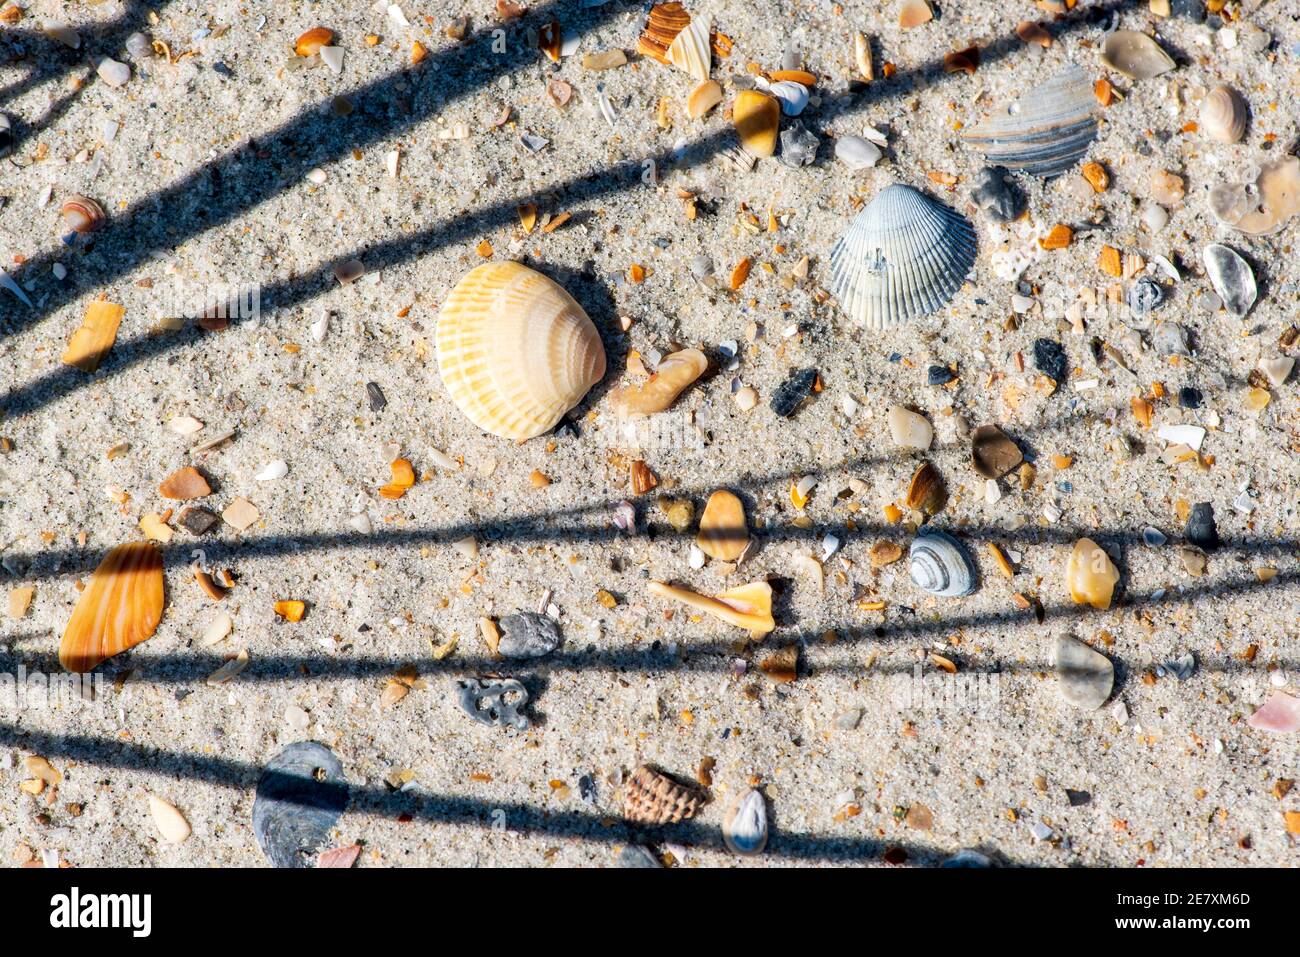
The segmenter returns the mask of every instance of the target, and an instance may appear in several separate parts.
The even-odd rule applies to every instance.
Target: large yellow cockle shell
[[[541,273],[515,262],[494,262],[478,266],[461,279],[445,301],[437,326],[436,343],[439,373],[454,403],[475,425],[495,435],[516,440],[528,439],[549,431],[606,373],[606,357],[598,332],[581,306],[562,287]]]
[[[154,545],[141,541],[120,545],[110,551],[95,570],[77,602],[64,633],[59,650],[59,662],[67,671],[81,673],[90,671],[103,661],[148,639],[158,627],[164,604],[163,558]]]

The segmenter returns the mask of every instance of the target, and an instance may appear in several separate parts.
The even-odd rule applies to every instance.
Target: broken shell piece
[[[837,139],[835,143],[835,156],[851,170],[855,172],[874,167],[884,155],[877,145],[862,137],[848,134]]]
[[[903,29],[915,28],[933,19],[933,12],[927,0],[904,0],[899,15],[899,26]]]
[[[60,213],[68,227],[78,234],[85,234],[100,228],[107,218],[102,206],[94,200],[84,196],[72,196],[60,206]]]
[[[658,365],[654,374],[643,384],[622,386],[612,393],[610,401],[617,415],[621,417],[650,415],[665,410],[673,403],[680,393],[700,377],[708,367],[708,360],[698,349],[685,349],[666,356]]]
[[[718,561],[737,561],[749,545],[749,539],[743,505],[737,496],[727,490],[718,490],[711,495],[700,519],[697,546],[705,553]]]
[[[1108,34],[1102,44],[1101,55],[1104,64],[1135,80],[1148,80],[1174,69],[1176,64],[1162,48],[1149,36],[1141,32],[1129,30],[1117,30]]]
[[[752,583],[729,589],[714,597],[706,596],[684,588],[657,581],[650,581],[647,586],[652,594],[678,601],[708,613],[738,627],[762,634],[772,631],[776,627],[771,612],[771,586],[765,581]]]
[[[163,567],[162,556],[155,546],[147,542],[133,542],[116,547],[107,554],[96,569],[77,602],[63,634],[59,652],[60,664],[68,671],[82,673],[90,671],[105,660],[131,648],[150,637],[161,619],[164,601]]]
[[[1000,105],[983,121],[963,134],[964,141],[983,153],[991,163],[1045,177],[1054,176],[1072,167],[1086,152],[1097,133],[1096,103],[1088,75],[1079,66],[1071,66],[1042,84],[1024,92],[1016,101]]]
[[[99,77],[108,85],[115,88],[124,86],[130,80],[131,74],[130,67],[126,64],[107,57],[100,60],[96,71]]]
[[[963,544],[951,534],[935,529],[923,529],[917,534],[909,548],[909,576],[915,584],[932,594],[943,597],[961,597],[973,593],[978,586],[978,572],[973,560]]]
[[[1290,375],[1295,365],[1296,359],[1286,356],[1274,356],[1276,357],[1261,358],[1258,364],[1259,369],[1274,387],[1281,387]]]
[[[917,468],[910,480],[906,497],[907,507],[919,510],[928,516],[933,516],[943,509],[948,497],[945,482],[937,470],[930,463],[924,462]]]
[[[253,828],[259,847],[273,866],[279,868],[303,868],[312,866],[318,850],[328,839],[349,801],[348,784],[338,758],[326,747],[316,742],[300,741],[289,745],[267,764],[257,784],[252,814]]]
[[[793,81],[781,81],[770,84],[768,92],[780,102],[782,114],[793,117],[799,116],[808,104],[810,93],[807,87],[800,83]]]
[[[211,491],[209,484],[200,472],[192,467],[184,467],[172,473],[159,484],[158,491],[163,498],[174,500],[192,500],[209,495]]]
[[[902,406],[894,405],[887,412],[887,422],[895,445],[904,448],[926,450],[930,448],[933,438],[933,426],[925,417]]]
[[[1058,677],[1060,693],[1068,703],[1087,710],[1096,710],[1108,699],[1113,688],[1114,676],[1114,666],[1108,658],[1076,639],[1062,635],[1056,639],[1053,656]]]
[[[700,790],[646,764],[639,768],[626,783],[623,796],[624,816],[628,821],[652,825],[675,823],[694,817],[705,803],[705,797]]]
[[[522,712],[529,699],[529,694],[525,686],[516,679],[493,680],[467,678],[457,680],[458,704],[465,713],[478,722],[497,727],[511,727],[518,731],[527,731],[531,726],[531,720]]]
[[[297,40],[295,46],[295,53],[301,57],[308,57],[318,54],[322,47],[332,42],[335,35],[332,30],[322,27],[318,27],[306,30]]]
[[[549,615],[532,612],[520,612],[504,617],[500,623],[501,635],[494,652],[504,657],[515,659],[543,657],[556,649],[561,643],[562,639],[558,624]]]
[[[1274,691],[1263,706],[1249,717],[1248,722],[1251,728],[1277,733],[1293,733],[1300,730],[1300,699],[1279,691]]]
[[[1211,243],[1203,251],[1203,260],[1212,285],[1229,313],[1239,318],[1245,317],[1255,302],[1258,294],[1256,281],[1252,268],[1236,251],[1222,244]]]
[[[492,262],[478,266],[459,281],[443,305],[436,331],[437,360],[440,376],[454,403],[475,425],[495,435],[522,441],[550,430],[605,375],[606,359],[598,331],[576,300],[550,278],[516,262]]]
[[[1249,116],[1248,107],[1243,97],[1233,88],[1223,85],[1219,85],[1212,89],[1206,96],[1202,104],[1199,117],[1199,126],[1212,139],[1225,143],[1236,143],[1244,135]]]
[[[288,467],[286,462],[280,458],[269,462],[260,469],[254,476],[255,480],[261,482],[273,481],[285,477],[288,473]]]
[[[731,806],[724,817],[722,831],[724,840],[728,848],[735,853],[745,856],[757,855],[765,848],[768,837],[768,826],[765,801],[761,792],[751,789],[741,794]]]
[[[1213,187],[1209,194],[1209,208],[1221,223],[1241,232],[1253,235],[1267,235],[1277,231],[1300,211],[1300,157],[1290,155],[1256,169],[1253,180],[1238,183],[1222,182]]]
[[[769,157],[775,155],[781,114],[781,105],[774,97],[754,90],[742,90],[737,95],[732,112],[733,123],[742,145],[749,154],[760,157]]]
[[[972,466],[979,475],[987,479],[997,480],[1019,466],[1023,459],[1023,455],[1018,445],[995,425],[985,425],[977,428],[972,435]]]
[[[174,805],[154,795],[149,795],[148,799],[151,815],[157,828],[163,839],[169,843],[176,844],[184,842],[191,835],[191,828],[184,816]]]
[[[390,463],[391,481],[380,488],[379,493],[384,499],[395,500],[400,499],[415,483],[415,476],[413,467],[409,460],[402,458],[398,458]]]
[[[687,104],[688,115],[693,119],[701,118],[720,102],[724,96],[721,86],[715,81],[707,80],[694,87],[688,97]]]
[[[48,37],[72,49],[78,49],[81,45],[81,39],[79,33],[74,29],[62,23],[54,22],[43,22],[41,31]]]
[[[1086,604],[1098,610],[1105,610],[1110,607],[1119,572],[1107,553],[1091,539],[1083,538],[1076,543],[1067,563],[1067,583],[1073,601],[1079,604]]]
[[[708,19],[694,19],[674,37],[665,54],[667,61],[674,66],[701,82],[708,80],[711,67],[710,28]]]
[[[655,3],[648,12],[646,24],[637,41],[637,52],[645,56],[649,56],[661,63],[669,66],[668,51],[674,40],[691,23],[691,17],[680,2]]]
[[[858,70],[859,76],[862,80],[869,83],[874,80],[874,66],[870,40],[864,33],[859,32],[854,34],[854,52],[855,64]]]
[[[93,300],[87,305],[81,326],[73,333],[61,358],[63,364],[75,367],[86,373],[94,373],[115,342],[118,330],[125,311],[123,306],[103,300]]]

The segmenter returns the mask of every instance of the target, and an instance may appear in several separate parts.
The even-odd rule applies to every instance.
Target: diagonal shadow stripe
[[[430,824],[446,824],[491,829],[497,817],[494,812],[504,812],[507,830],[530,836],[565,839],[606,845],[634,842],[674,842],[694,848],[729,854],[718,827],[691,820],[647,830],[595,813],[544,809],[527,803],[487,801],[468,797],[412,791],[395,793],[379,786],[349,785],[350,812],[391,819],[403,814]],[[62,759],[107,768],[133,770],[160,777],[199,782],[249,793],[263,770],[249,763],[221,757],[192,755],[84,734],[57,734],[24,730],[0,722],[0,743],[56,760]],[[764,854],[786,860],[846,864],[874,861],[890,847],[906,851],[911,864],[937,864],[950,852],[915,842],[785,831],[775,826]],[[1001,854],[1004,863],[1019,864]],[[250,827],[247,839],[253,841]]]
[[[307,155],[289,162],[294,174],[254,162],[244,165],[229,154],[160,194],[163,201],[180,210],[193,206],[194,194],[208,200],[207,179],[219,176],[224,188],[246,189],[250,206],[261,203],[298,182],[307,169],[324,163],[347,147],[366,145],[392,132],[384,114],[394,76],[371,83],[352,96],[368,123],[360,125],[336,118],[325,120],[329,130],[307,134],[303,128],[320,110],[320,105],[257,142],[273,155],[291,155],[287,146],[308,141],[316,145]],[[597,176],[581,175],[547,188],[537,187],[472,215],[460,216],[405,237],[352,250],[294,278],[262,287],[262,294],[273,308],[286,308],[306,301],[334,287],[333,264],[348,258],[361,259],[371,272],[412,260],[514,221],[517,206],[543,192],[565,194],[574,207],[639,183],[640,161],[635,159]],[[93,379],[69,367],[52,371],[10,393],[2,402],[9,417],[24,416],[90,383],[99,382],[161,354],[197,341],[201,333],[193,328],[169,337],[142,336],[117,345]],[[229,221],[247,207],[219,208],[200,225],[187,228],[180,236],[159,237],[156,223],[151,231],[149,209],[134,208],[109,226],[105,240],[114,259],[104,266],[106,282],[131,270],[156,249],[173,247],[187,237]],[[887,83],[872,83],[834,112],[856,112],[883,98],[902,96],[921,82],[942,82],[946,76],[940,56],[911,71],[898,74]],[[681,148],[665,149],[653,157],[660,168],[687,169],[707,161],[734,142],[734,134],[727,130],[706,135]],[[1135,0],[1114,0],[1062,16],[1052,27],[1057,36],[1092,25],[1134,5]],[[458,48],[442,55],[450,60],[437,66],[438,74],[451,73],[453,88],[438,102],[464,94],[480,58]],[[11,335],[67,301],[65,292],[44,308],[6,322],[0,312],[0,336]],[[1017,41],[998,41],[991,46],[984,62],[989,65],[1015,49]],[[410,119],[411,125],[427,117],[431,107],[427,104]],[[554,3],[538,10],[547,17],[563,4]],[[473,49],[485,43],[482,32],[468,42]],[[585,13],[612,15],[612,4]],[[46,257],[33,261],[37,269],[51,261]],[[142,229],[142,238],[132,238],[131,227]],[[11,304],[0,302],[1,311]]]

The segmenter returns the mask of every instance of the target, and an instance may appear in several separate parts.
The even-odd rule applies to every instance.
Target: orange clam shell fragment
[[[70,672],[82,673],[90,671],[107,659],[131,648],[152,636],[161,619],[164,602],[163,564],[161,554],[152,543],[142,541],[120,545],[110,551],[96,569],[74,608],[62,638],[59,653],[60,665]]]

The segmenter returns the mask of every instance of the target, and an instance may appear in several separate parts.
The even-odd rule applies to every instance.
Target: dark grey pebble
[[[544,656],[557,648],[562,640],[558,625],[550,616],[531,612],[521,612],[504,617],[500,623],[502,634],[497,651],[506,658],[532,658]]]
[[[273,866],[281,868],[306,868],[314,866],[317,851],[325,843],[348,802],[348,786],[340,762],[330,749],[316,742],[302,741],[289,745],[267,764],[258,782],[252,815],[253,827],[259,846]]]
[[[1199,408],[1202,404],[1203,400],[1203,396],[1200,390],[1194,387],[1186,386],[1179,389],[1178,396],[1178,402],[1181,408],[1194,409]]]
[[[213,527],[218,520],[218,516],[201,506],[189,506],[184,509],[178,519],[178,523],[193,535],[201,536]]]
[[[1216,550],[1220,544],[1212,503],[1203,502],[1193,505],[1186,524],[1184,534],[1187,542],[1207,552]]]
[[[1091,802],[1091,795],[1088,791],[1080,790],[1075,790],[1066,788],[1065,792],[1068,802],[1071,807],[1075,807],[1087,805]]]
[[[1035,365],[1038,370],[1051,378],[1059,385],[1064,384],[1068,373],[1068,361],[1063,347],[1060,343],[1049,339],[1041,338],[1034,341],[1033,353]]]
[[[370,410],[377,412],[386,407],[387,401],[385,396],[380,386],[375,382],[366,382],[366,389]]]
[[[1127,297],[1127,303],[1131,311],[1136,315],[1142,317],[1147,316],[1164,301],[1165,295],[1163,287],[1156,281],[1148,277],[1141,277],[1134,282],[1130,288]]]
[[[930,365],[927,371],[927,384],[931,386],[942,386],[954,380],[955,376],[949,367],[940,365]]]
[[[517,679],[485,680],[467,678],[456,681],[459,707],[467,714],[480,723],[498,727],[512,727],[520,731],[528,730],[532,723],[522,711],[529,699],[527,689]]]
[[[663,866],[659,859],[647,848],[641,845],[632,844],[624,847],[618,858],[618,867],[623,868],[661,869]]]
[[[818,375],[816,368],[806,368],[793,371],[782,384],[774,391],[770,403],[770,408],[777,416],[785,418],[791,416],[812,391]]]
[[[986,212],[994,221],[1009,222],[1019,217],[1024,209],[1024,197],[1020,190],[1015,186],[1008,170],[1002,166],[985,167],[978,173],[970,197],[975,206]]]

